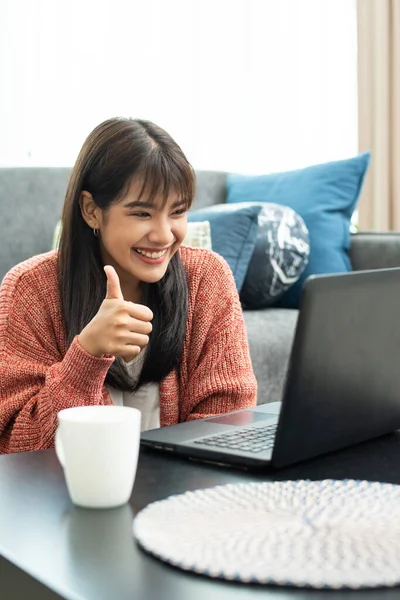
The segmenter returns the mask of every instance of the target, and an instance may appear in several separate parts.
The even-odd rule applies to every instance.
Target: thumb
[[[124,300],[123,295],[121,290],[119,278],[117,273],[113,266],[107,265],[104,269],[107,279],[107,288],[106,299],[117,299]]]

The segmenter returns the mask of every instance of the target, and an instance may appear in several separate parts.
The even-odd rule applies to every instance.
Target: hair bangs
[[[145,199],[149,202],[154,203],[157,196],[161,196],[162,200],[161,209],[165,206],[171,194],[176,194],[179,201],[184,201],[188,210],[193,202],[195,191],[195,175],[193,170],[186,160],[182,160],[178,157],[166,155],[158,148],[154,148],[152,152],[145,158],[139,173],[142,179],[142,186],[137,199]]]

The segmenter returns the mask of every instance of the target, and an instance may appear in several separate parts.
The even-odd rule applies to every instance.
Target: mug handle
[[[60,432],[59,428],[57,428],[55,435],[55,449],[57,457],[63,468],[64,468],[65,464],[65,457],[64,450],[62,444]]]

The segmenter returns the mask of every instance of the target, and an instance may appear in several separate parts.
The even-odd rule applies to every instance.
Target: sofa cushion
[[[220,171],[210,171],[196,170],[196,193],[193,205],[193,209],[197,210],[206,207],[224,203],[226,202],[226,185],[227,173]]]
[[[292,209],[288,207],[271,203],[261,203],[262,209],[258,217],[258,226],[257,237],[254,251],[250,261],[246,276],[240,295],[241,300],[244,308],[257,309],[273,306],[279,299],[299,278],[307,265],[310,249],[308,231],[302,218]]]
[[[352,235],[350,254],[350,259],[354,270],[364,270],[400,267],[400,236],[399,232],[364,232]]]
[[[345,272],[351,269],[348,253],[350,245],[350,220],[357,202],[368,166],[370,157],[368,152],[354,158],[314,166],[294,171],[259,176],[227,175],[227,202],[232,203],[248,201],[257,202],[270,202],[290,206],[303,218],[310,234],[310,255],[308,264],[301,277],[284,295],[279,305],[288,308],[298,308],[302,286],[306,278],[311,274]]]
[[[254,204],[250,203],[230,205],[225,203],[194,211],[188,211],[188,222],[203,221],[209,221],[211,230],[212,249],[226,260],[233,273],[238,291],[240,292],[255,245],[258,226],[258,215],[262,208],[262,203]]]
[[[25,167],[5,168],[0,168],[0,210],[1,214],[0,237],[2,244],[0,256],[0,281],[8,270],[20,262],[36,254],[47,252],[51,244],[55,225],[61,212],[69,175],[69,168]]]
[[[253,368],[258,382],[258,394],[257,403],[262,404],[272,402],[281,401],[284,384],[299,311],[270,308],[256,311],[243,311],[249,343]]]

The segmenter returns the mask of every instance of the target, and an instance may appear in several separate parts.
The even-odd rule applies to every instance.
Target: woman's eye
[[[172,214],[178,215],[182,215],[186,213],[187,211],[187,209],[185,208],[181,208],[183,209],[179,209]]]
[[[139,217],[146,217],[150,216],[149,213],[141,212],[135,212],[137,213],[132,213],[132,216]]]

